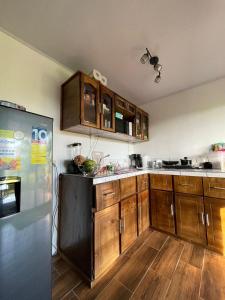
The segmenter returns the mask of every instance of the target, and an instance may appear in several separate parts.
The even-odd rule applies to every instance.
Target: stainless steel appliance
[[[51,299],[51,222],[52,178],[52,119],[42,116],[7,107],[0,106],[0,300],[16,299],[21,300],[47,300]]]

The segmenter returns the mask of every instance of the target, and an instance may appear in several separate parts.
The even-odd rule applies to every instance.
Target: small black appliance
[[[131,154],[129,157],[131,161],[131,167],[134,168],[143,168],[143,163],[141,154]]]

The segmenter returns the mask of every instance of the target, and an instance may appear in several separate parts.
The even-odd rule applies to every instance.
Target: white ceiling
[[[79,69],[88,73],[95,68],[108,78],[108,86],[126,98],[138,104],[142,104],[178,91],[192,87],[211,80],[225,76],[225,0],[219,0],[130,0],[22,0],[18,1],[12,0],[0,0],[0,26],[9,32],[58,61],[75,70]],[[142,65],[139,61],[147,46],[153,55],[158,55],[163,66],[162,79],[158,85],[154,83],[155,73],[150,65]]]

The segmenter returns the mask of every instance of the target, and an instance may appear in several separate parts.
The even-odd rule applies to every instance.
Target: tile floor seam
[[[72,293],[80,300],[81,299],[76,293],[74,290],[76,288],[73,288]]]
[[[64,297],[66,297],[64,296],[72,291],[73,293],[73,289],[77,288],[79,284],[81,284],[82,283],[82,279],[80,279],[81,281],[79,282],[70,289],[67,291],[65,291],[67,292],[63,294],[63,295],[60,299],[62,300],[63,298]]]
[[[204,248],[204,253],[202,265],[201,272],[200,284],[199,289],[199,298],[201,298],[201,294],[200,296],[202,283],[203,272],[205,260],[206,251]]]
[[[157,253],[155,257],[147,269],[140,281],[134,290],[132,294],[133,297],[133,295],[136,291],[146,276],[148,271],[149,271],[155,260],[159,254],[160,252],[160,250],[157,250],[153,248],[152,249],[157,251]],[[164,242],[163,246],[165,244]],[[162,249],[162,248],[163,247],[159,248]],[[152,270],[154,271],[153,268]]]
[[[179,263],[181,260],[182,255],[184,250],[184,245],[180,243],[183,247],[183,248],[177,261],[177,263],[171,276],[171,279],[166,276],[170,281],[170,282],[167,288],[164,299],[165,299],[171,286],[174,275]]]

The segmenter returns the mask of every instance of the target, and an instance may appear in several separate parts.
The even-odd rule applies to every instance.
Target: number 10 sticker
[[[47,143],[47,130],[42,128],[34,128],[33,126],[32,131],[32,142],[36,143],[40,143],[43,144]]]
[[[47,143],[48,137],[47,130],[44,128],[34,128],[33,126],[32,130],[32,134],[31,157],[31,164],[40,165],[47,164]]]

